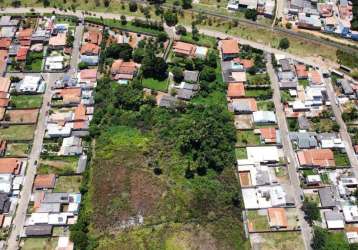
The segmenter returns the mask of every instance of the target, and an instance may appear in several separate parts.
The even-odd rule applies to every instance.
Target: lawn
[[[334,157],[336,164],[336,166],[350,166],[350,162],[348,157],[346,153],[342,153],[336,150],[334,150]]]
[[[259,101],[257,102],[258,110],[263,111],[274,111],[275,109],[274,102],[270,100],[266,101]]]
[[[61,177],[57,178],[56,183],[54,190],[54,192],[79,192],[81,184],[82,178],[82,176],[79,176],[76,175],[72,176],[59,176]]]
[[[207,47],[216,48],[216,39],[217,38],[204,35],[199,35],[197,40],[194,40],[191,34],[189,33],[186,34],[188,35],[182,35],[180,38],[181,41],[188,43],[195,44],[201,46]]]
[[[270,85],[270,81],[269,77],[267,73],[263,73],[261,74],[254,74],[256,75],[247,74],[247,84],[255,86],[266,85]]]
[[[35,127],[34,125],[12,125],[5,128],[0,128],[0,138],[3,139],[12,141],[15,140],[32,140],[34,135]]]
[[[142,79],[142,83],[143,87],[148,88],[153,90],[167,92],[168,86],[168,79],[163,80],[161,81],[151,78],[145,78],[147,79]]]
[[[42,95],[12,95],[10,101],[10,106],[14,108],[20,108],[18,109],[27,108],[40,108],[42,103]]]
[[[303,86],[305,89],[308,85],[309,87],[309,80],[305,79],[299,79],[299,85]]]
[[[51,250],[56,249],[58,241],[58,238],[51,237],[53,238],[26,238],[23,242],[23,246],[20,248],[23,250]]]
[[[243,148],[236,148],[235,150],[235,154],[237,159],[247,159],[247,152],[246,148],[242,147]]]
[[[258,135],[254,134],[253,130],[247,130],[243,131],[237,131],[236,133],[237,143],[239,146],[254,145],[259,145],[260,143],[260,138]]]
[[[25,66],[25,70],[32,72],[41,72],[42,70],[42,64],[43,60],[41,59],[35,59],[30,63],[32,64],[26,64]]]
[[[323,184],[331,184],[331,182],[327,173],[321,173],[320,176],[321,180]]]
[[[312,124],[312,130],[317,132],[320,133],[327,132],[331,132],[336,130],[337,123],[331,119],[325,118],[319,118],[317,119],[312,119],[310,120]]]
[[[10,143],[7,145],[6,154],[4,155],[8,156],[17,157],[24,157],[28,155],[30,151],[30,144],[22,143]]]
[[[262,237],[262,241],[260,244],[260,248],[258,249],[265,250],[303,250],[305,249],[303,239],[302,240],[301,232],[277,232],[273,233],[263,233],[259,235]]]
[[[245,97],[250,97],[254,98],[258,101],[260,100],[264,100],[271,99],[273,94],[271,89],[270,88],[262,89],[253,89],[247,88],[245,91]]]
[[[249,227],[249,231],[251,232],[260,231],[269,230],[270,228],[268,221],[268,215],[264,213],[262,212],[264,211],[253,211],[249,210],[248,212],[247,210],[247,216]],[[259,214],[262,213],[264,214]]]
[[[76,156],[42,156],[40,162],[40,164],[38,168],[38,173],[40,174],[44,174],[53,173],[61,175],[73,174],[76,171],[78,162],[78,157]]]

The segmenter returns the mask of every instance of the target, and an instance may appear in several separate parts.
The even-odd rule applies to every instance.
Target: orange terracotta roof
[[[221,49],[223,54],[238,54],[240,51],[237,40],[229,39],[227,40],[222,40],[221,43]]]
[[[295,67],[296,73],[299,79],[300,78],[306,78],[308,77],[308,73],[306,69],[306,66],[303,64],[296,64]]]
[[[268,142],[275,143],[276,141],[276,129],[273,127],[268,127],[264,128],[260,128],[260,131],[261,135],[266,142]]]
[[[10,78],[8,77],[0,77],[0,92],[6,92],[6,94],[9,90],[11,83]]]
[[[81,88],[64,88],[59,91],[59,94],[61,97],[72,96],[80,97],[81,95]]]
[[[46,174],[42,175],[36,175],[34,182],[34,188],[37,189],[50,189],[54,188],[56,180],[56,175],[54,174]]]
[[[0,98],[0,107],[7,107],[9,103],[9,98]]]
[[[87,32],[84,34],[84,40],[87,42],[95,44],[100,45],[100,44],[102,40],[102,33],[100,31],[96,31],[92,30]]]
[[[128,74],[132,75],[135,73],[137,69],[137,65],[133,62],[132,61],[128,62],[124,62],[124,61],[120,59],[114,61],[111,67],[111,73],[112,75],[119,74]]]
[[[28,29],[24,29],[19,31],[18,36],[19,39],[29,39],[27,38],[31,37],[32,33],[33,33],[33,29],[29,28]]]
[[[176,42],[175,43],[173,47],[175,53],[183,54],[189,56],[193,55],[195,53],[196,47],[195,45],[178,41]]]
[[[83,69],[85,70],[81,70],[80,73],[80,78],[83,79],[93,79],[97,78],[97,69]]]
[[[86,107],[82,104],[81,104],[77,106],[75,110],[75,115],[74,119],[77,121],[81,121],[86,120]]]
[[[30,47],[20,47],[16,55],[16,60],[21,61],[27,60],[26,59],[27,55],[29,48]]]
[[[5,140],[0,140],[0,151],[2,151],[6,150],[7,146],[7,141]]]
[[[310,76],[312,83],[318,85],[322,83],[321,81],[321,77],[318,71],[315,70],[310,72]]]
[[[90,43],[84,43],[86,44],[82,45],[80,52],[82,54],[93,54],[98,55],[99,53],[100,47],[98,45]]]
[[[231,98],[238,97],[244,97],[245,95],[245,91],[244,84],[240,82],[238,83],[229,83],[228,88],[227,96]]]
[[[288,226],[288,221],[285,209],[283,208],[268,208],[268,211],[269,223],[271,227],[280,227],[287,228]]]
[[[8,51],[6,50],[0,50],[0,61],[3,63],[7,63],[5,61],[7,60],[8,56]]]
[[[86,121],[75,121],[74,124],[73,128],[76,129],[82,129],[86,128],[86,123],[87,125]]]
[[[8,49],[10,47],[11,43],[11,39],[7,38],[0,38],[0,48],[3,49]]]
[[[354,150],[357,155],[358,153],[358,145],[354,145]]]
[[[300,165],[307,166],[331,167],[332,167],[336,165],[335,163],[333,151],[330,149],[308,149],[306,150],[298,151],[297,154],[300,164]]]
[[[19,174],[20,169],[21,165],[21,161],[19,159],[13,158],[0,158],[0,174]]]

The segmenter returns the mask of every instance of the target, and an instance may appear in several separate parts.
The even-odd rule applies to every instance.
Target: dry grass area
[[[6,119],[8,115],[9,120],[7,121],[14,123],[25,123],[29,124],[32,123],[36,123],[39,111],[38,109],[26,109],[24,110],[7,110],[5,115],[5,119]]]

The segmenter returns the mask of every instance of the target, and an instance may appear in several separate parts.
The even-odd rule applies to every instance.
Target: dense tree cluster
[[[352,7],[353,18],[351,22],[351,26],[352,30],[358,30],[358,0],[352,0],[353,9]]]
[[[315,227],[314,230],[314,234],[312,246],[313,250],[345,250],[356,249],[354,245],[350,246],[347,240],[345,239],[344,234],[340,233],[330,232],[326,229],[321,228],[319,227]],[[342,237],[338,237],[342,235],[344,236]]]

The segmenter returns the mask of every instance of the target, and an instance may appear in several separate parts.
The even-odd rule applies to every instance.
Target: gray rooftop
[[[177,92],[177,98],[186,100],[190,100],[195,94],[196,93],[192,90],[188,89],[178,89]]]
[[[299,128],[302,129],[306,130],[310,128],[310,122],[308,120],[305,116],[299,116],[298,119]]]
[[[345,95],[352,95],[354,92],[352,87],[349,81],[345,79],[343,79],[338,82],[341,84],[342,90]]]
[[[169,108],[171,107],[175,107],[178,101],[178,99],[170,95],[165,95],[163,96],[162,96],[158,104],[158,106],[163,107]]]
[[[184,81],[189,82],[197,82],[199,74],[199,71],[193,71],[185,70],[184,73]]]
[[[280,66],[281,64],[282,71],[291,71],[291,67],[290,63],[288,59],[280,59],[279,62]]]
[[[306,132],[290,132],[289,135],[290,139],[297,142],[297,144],[300,149],[304,149],[313,148],[317,147],[318,143],[315,137],[316,133]]]
[[[9,26],[17,26],[19,22],[19,20],[15,19],[11,19],[11,16],[2,16],[0,19],[0,27]]]
[[[325,211],[324,213],[326,220],[343,220],[343,216],[340,212],[336,211]]]
[[[45,203],[69,203],[69,194],[67,193],[45,193],[45,194],[44,198],[42,202]]]
[[[43,203],[43,201],[40,205],[40,206],[36,211],[36,212],[51,213],[56,213],[60,212],[61,208],[61,204],[59,203]]]
[[[337,205],[338,201],[337,202],[338,196],[338,194],[335,188],[333,187],[323,187],[325,188],[321,188],[318,190],[321,203],[321,207],[326,208],[334,207]]]
[[[48,236],[52,235],[52,225],[31,225],[33,226],[29,226],[25,227],[25,232],[26,236]]]
[[[269,185],[270,183],[270,181],[269,172],[267,171],[258,170],[256,175],[256,179],[257,185]]]

